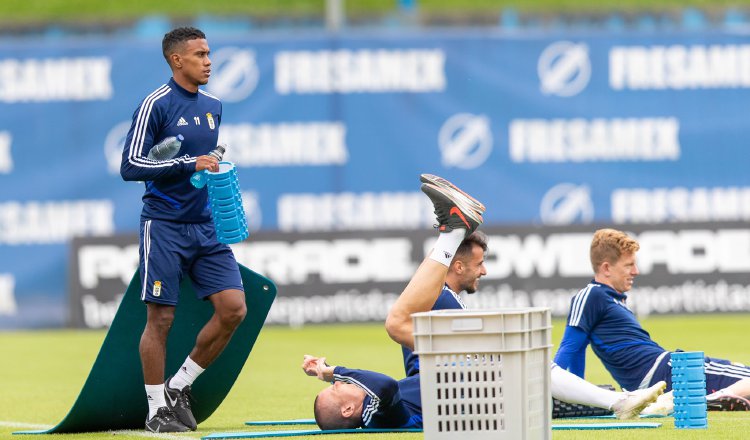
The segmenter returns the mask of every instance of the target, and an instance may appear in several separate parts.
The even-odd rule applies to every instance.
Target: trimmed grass
[[[184,438],[198,438],[212,432],[263,430],[269,429],[244,427],[244,420],[310,418],[313,397],[325,384],[304,375],[300,368],[302,354],[327,356],[329,363],[377,370],[396,377],[403,375],[399,348],[389,340],[380,324],[358,325],[312,326],[297,330],[277,327],[264,329],[236,385],[217,412],[199,427],[199,432],[179,435]],[[47,425],[53,425],[63,418],[77,396],[106,333],[98,331],[66,331],[13,332],[0,333],[0,351],[4,354],[0,372],[0,438],[10,438],[11,432],[30,428],[8,427],[7,422]],[[644,321],[644,325],[665,348],[682,348],[686,350],[705,350],[710,355],[750,363],[750,345],[743,339],[748,315],[699,315],[695,316],[653,317]],[[708,431],[675,431],[671,418],[661,419],[663,426],[659,429],[608,431],[553,431],[553,439],[609,439],[745,439],[750,413],[710,413]],[[588,355],[587,379],[595,383],[614,383],[593,354]],[[366,439],[414,440],[423,438],[421,434],[369,434]],[[564,322],[555,321],[553,339],[556,345],[562,335]],[[68,440],[102,438],[102,433],[64,436]],[[141,433],[116,433],[116,438],[129,439],[145,438]]]
[[[322,17],[325,13],[326,0],[213,0],[209,2],[190,2],[175,0],[162,0],[157,2],[146,0],[4,0],[0,2],[0,21],[8,23],[31,22],[116,22],[135,19],[146,15],[155,14],[178,18],[192,17],[203,14],[226,16],[246,15],[256,17],[296,17],[309,16]],[[421,12],[442,15],[457,13],[482,13],[497,12],[509,6],[523,13],[551,14],[562,13],[600,13],[618,11],[627,13],[651,11],[676,11],[686,7],[694,7],[711,11],[732,7],[748,8],[750,0],[663,0],[659,1],[639,0],[475,0],[413,0]],[[397,11],[399,1],[366,0],[344,1],[345,12],[354,16],[380,15]]]

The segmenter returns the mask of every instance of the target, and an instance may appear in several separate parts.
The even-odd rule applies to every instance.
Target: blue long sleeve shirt
[[[196,93],[189,92],[171,80],[158,88],[144,99],[136,109],[123,151],[120,172],[125,181],[145,181],[144,202],[141,219],[159,219],[185,223],[203,223],[211,220],[206,187],[198,190],[190,184],[189,178],[195,171],[196,157],[207,154],[216,148],[222,111],[221,102],[215,97],[201,90]],[[151,148],[166,138],[180,134],[184,137],[180,150],[174,158],[166,160],[154,160],[147,157]]]
[[[412,376],[398,381],[386,375],[367,370],[351,369],[337,365],[334,370],[334,380],[353,384],[363,389],[366,393],[363,403],[362,426],[369,428],[422,428],[422,412],[419,379],[419,375]]]
[[[587,287],[578,292],[572,299],[566,330],[554,361],[560,366],[582,377],[585,364],[586,347],[590,343],[594,352],[621,387],[630,390],[638,389],[642,380],[654,364],[659,355],[665,351],[662,347],[652,340],[648,332],[644,330],[633,313],[628,309],[626,303],[627,295],[618,292],[610,286],[592,280]]]

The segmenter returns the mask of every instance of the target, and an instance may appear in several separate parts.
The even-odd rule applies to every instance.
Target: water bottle
[[[184,138],[180,133],[176,136],[171,136],[164,139],[160,142],[152,147],[147,157],[153,160],[161,161],[170,159],[176,156],[181,146],[181,144]]]
[[[206,170],[202,170],[196,172],[191,176],[190,181],[193,186],[198,189],[203,188],[206,184],[206,175],[205,177]],[[225,144],[220,144],[212,151],[208,155],[213,157],[220,161],[221,161],[226,150]]]

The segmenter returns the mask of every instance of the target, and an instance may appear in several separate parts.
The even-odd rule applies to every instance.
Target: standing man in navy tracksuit
[[[222,114],[222,103],[198,87],[207,84],[211,71],[209,48],[204,33],[195,28],[183,27],[171,31],[164,36],[162,43],[163,54],[172,71],[172,78],[147,96],[136,109],[124,148],[120,172],[125,181],[145,181],[140,228],[140,274],[143,287],[141,298],[147,306],[147,322],[140,341],[140,353],[149,408],[145,429],[155,432],[181,432],[197,429],[190,405],[191,384],[221,353],[246,314],[245,296],[237,263],[230,248],[218,242],[208,206],[207,189],[195,189],[188,181],[192,174],[201,170],[218,171],[218,160],[207,154],[216,147]],[[214,314],[199,333],[194,347],[177,373],[165,381],[165,358],[167,337],[173,321],[182,277],[189,274],[199,298],[209,300],[214,308]],[[151,148],[165,138],[178,135],[184,136],[179,152],[173,159],[159,160],[147,158]]]

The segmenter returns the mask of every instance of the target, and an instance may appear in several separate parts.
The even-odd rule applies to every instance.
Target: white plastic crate
[[[550,353],[551,347],[551,321],[550,310],[546,308],[516,308],[483,310],[444,310],[413,314],[415,345],[415,351],[420,357],[420,380],[425,439],[485,439],[502,440],[551,439]]]

